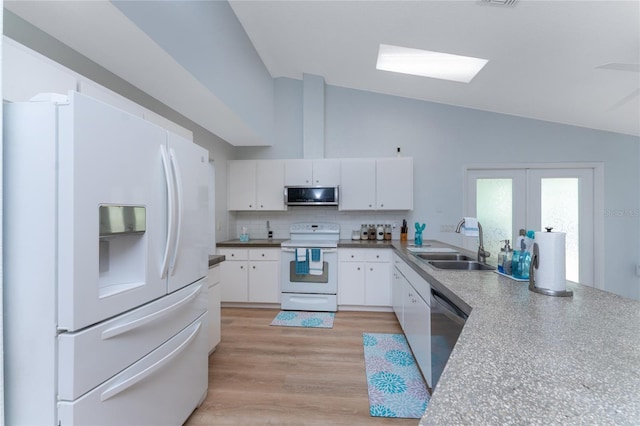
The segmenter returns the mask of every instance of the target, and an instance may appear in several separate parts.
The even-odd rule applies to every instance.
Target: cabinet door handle
[[[359,267],[357,267],[358,272],[361,268]]]
[[[263,253],[260,255],[263,257],[266,255]]]
[[[251,267],[255,270],[257,268],[254,266]]]

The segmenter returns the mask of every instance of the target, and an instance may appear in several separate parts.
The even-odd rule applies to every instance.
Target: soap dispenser
[[[502,240],[506,244],[501,250],[498,257],[498,271],[505,274],[510,275],[512,274],[512,267],[513,251],[510,245],[510,240]]]
[[[534,236],[534,231],[527,231],[525,238],[521,242],[521,250],[514,252],[513,259],[513,268],[512,275],[518,279],[529,280],[529,270],[530,266]]]

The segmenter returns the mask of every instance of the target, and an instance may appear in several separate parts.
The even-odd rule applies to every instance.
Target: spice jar
[[[368,240],[368,226],[367,224],[363,224],[361,225],[360,238],[362,240]]]
[[[369,224],[368,237],[369,240],[375,240],[376,238],[376,228],[374,224]]]
[[[384,240],[391,240],[392,238],[392,230],[391,225],[387,224],[386,224],[384,228]]]
[[[383,240],[384,240],[384,229],[383,225],[379,224],[378,223],[376,230],[376,240],[380,241]]]

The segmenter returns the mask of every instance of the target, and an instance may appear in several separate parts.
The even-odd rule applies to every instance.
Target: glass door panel
[[[508,239],[512,245],[519,228],[524,226],[525,220],[524,204],[525,200],[526,176],[524,171],[515,169],[487,170],[475,170],[469,169],[467,173],[467,188],[472,189],[467,191],[466,206],[466,215],[478,218],[483,229],[485,250],[489,251],[492,255],[486,261],[491,264],[496,264],[500,248],[504,246],[503,240]],[[464,238],[463,246],[470,250],[477,251],[479,240],[472,238]]]
[[[578,191],[579,183],[578,178],[544,178],[540,181],[541,187],[541,221],[539,229],[543,230],[547,227],[552,227],[554,231],[566,233],[566,276],[568,280],[579,282],[579,195]]]
[[[528,216],[527,221],[529,229],[542,230],[546,227],[552,227],[554,231],[566,233],[566,276],[568,280],[587,285],[594,286],[595,269],[594,224],[594,202],[593,169],[589,168],[544,169],[529,169],[527,177],[528,184],[527,193]]]
[[[500,248],[504,246],[503,240],[512,240],[511,236],[513,227],[513,180],[509,178],[501,178],[495,179],[484,178],[476,180],[477,201],[476,208],[476,216],[483,227],[484,247],[492,254],[491,258],[493,262],[497,261],[497,256],[500,251]]]

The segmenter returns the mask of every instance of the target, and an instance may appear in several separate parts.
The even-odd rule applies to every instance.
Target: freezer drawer
[[[208,284],[205,278],[188,287],[108,321],[75,333],[64,333],[59,336],[59,352],[58,363],[59,367],[58,400],[74,400],[137,361],[168,340],[201,315],[207,310],[207,302]]]
[[[205,313],[181,332],[135,364],[100,386],[73,402],[58,402],[59,426],[76,425],[179,425],[183,423],[205,396],[208,384],[207,368],[208,364],[206,324],[208,319]]]

